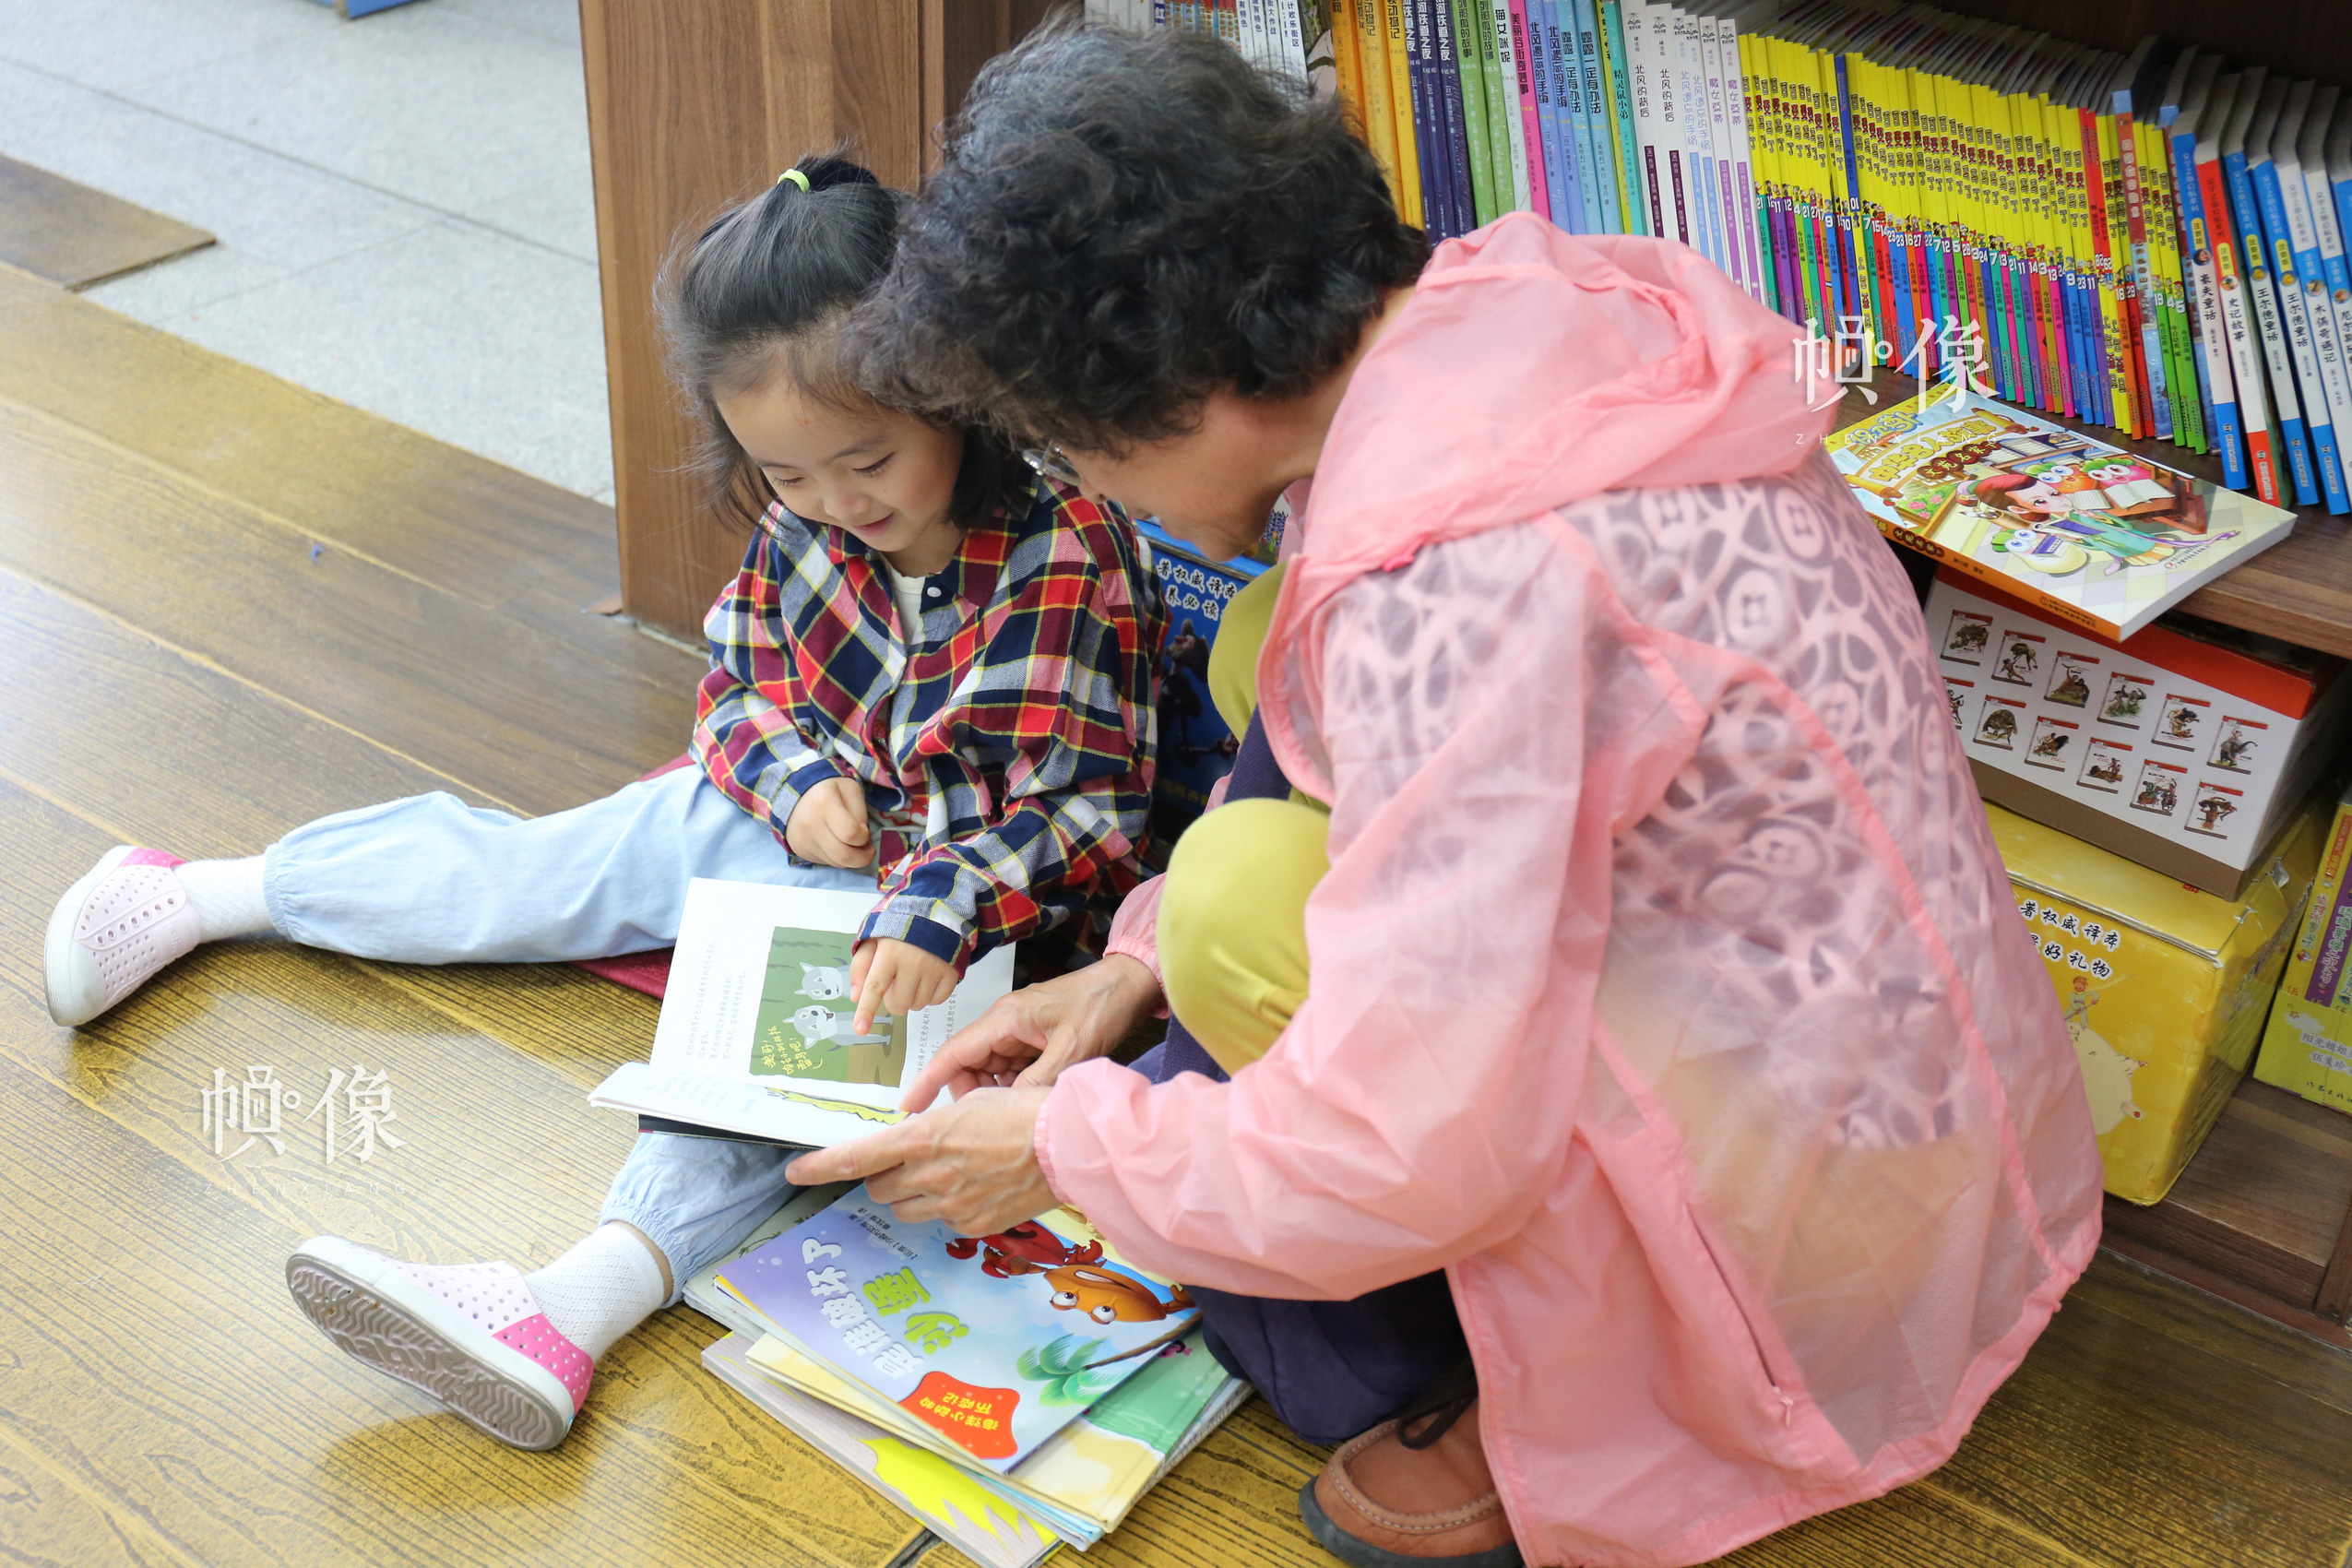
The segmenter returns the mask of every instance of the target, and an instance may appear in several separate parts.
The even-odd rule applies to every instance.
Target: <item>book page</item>
[[[696,879],[690,887],[650,1063],[665,1075],[677,1073],[894,1111],[906,1085],[925,1067],[947,1039],[1010,989],[1013,949],[1002,946],[976,962],[946,1002],[902,1017],[879,1013],[865,1032],[856,1030],[849,972],[856,932],[874,906],[871,895]]]

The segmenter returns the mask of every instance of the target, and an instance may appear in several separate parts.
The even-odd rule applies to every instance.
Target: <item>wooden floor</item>
[[[77,290],[172,259],[215,243],[210,233],[31,165],[0,156],[0,264],[10,265],[60,286]]]
[[[89,1030],[58,1030],[41,1006],[40,932],[55,895],[111,843],[143,840],[189,855],[248,854],[310,816],[428,789],[537,814],[604,792],[683,748],[696,662],[584,606],[613,587],[610,512],[138,327],[36,279],[0,271],[0,1559],[54,1564],[497,1563],[956,1565],[962,1560],[788,1436],[697,1365],[717,1328],[687,1311],[663,1314],[610,1355],[574,1438],[547,1456],[507,1451],[334,1352],[290,1304],[281,1261],[306,1234],[341,1232],[425,1261],[544,1261],[588,1223],[630,1129],[584,1104],[588,1087],[648,1047],[653,1004],[569,969],[410,968],[258,944],[206,950]],[[2352,1358],[2118,1260],[2104,1258],[1945,1469],[1892,1497],[1802,1526],[1736,1555],[1739,1564],[1976,1568],[2239,1564],[2337,1568],[2352,1541]],[[1252,1406],[1196,1454],[1088,1559],[1117,1565],[1324,1563],[1294,1519],[1291,1497],[1322,1460]],[[404,1146],[328,1164],[313,1128],[224,1160],[200,1134],[202,1091],[253,1063],[311,1097],[335,1068],[387,1073]]]

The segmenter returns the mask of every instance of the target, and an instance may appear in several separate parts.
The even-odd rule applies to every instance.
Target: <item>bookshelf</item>
[[[2248,1078],[2229,1102],[2208,1138],[2165,1201],[2144,1208],[2110,1196],[2106,1201],[2108,1246],[2342,1347],[2352,1348],[2346,1319],[2352,1314],[2352,1118]],[[2330,517],[2321,507],[2301,507],[2291,536],[2181,602],[2180,611],[2352,659],[2352,519]],[[2037,415],[2218,483],[2218,460],[2161,441],[2133,441],[2108,428],[2037,411]],[[1875,407],[1849,388],[1837,413],[1839,429],[1917,394],[1912,377],[1883,372],[1874,378]]]

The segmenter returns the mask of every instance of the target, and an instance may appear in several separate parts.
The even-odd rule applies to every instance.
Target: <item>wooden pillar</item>
[[[1049,7],[1028,0],[580,0],[612,414],[624,610],[649,624],[696,640],[703,612],[741,560],[744,540],[708,515],[694,478],[680,471],[693,445],[693,423],[666,380],[651,307],[655,275],[677,235],[705,225],[724,205],[762,189],[802,154],[842,146],[887,183],[910,188],[936,158],[935,126],[959,104],[975,71]]]

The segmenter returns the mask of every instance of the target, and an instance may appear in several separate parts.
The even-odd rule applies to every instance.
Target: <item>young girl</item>
[[[853,163],[813,159],[712,225],[672,267],[661,290],[675,374],[702,410],[714,478],[773,493],[740,573],[707,619],[714,667],[701,688],[692,748],[697,764],[554,816],[525,821],[436,792],[312,822],[249,860],[187,863],[154,849],[117,847],[65,896],[47,932],[47,1000],[60,1024],[87,1023],[200,942],[272,934],[338,952],[409,962],[570,960],[670,945],[693,876],[880,892],[851,963],[856,1024],[943,1001],[968,962],[996,945],[1055,927],[1090,932],[1134,883],[1151,781],[1152,655],[1162,631],[1157,592],[1126,519],[1028,469],[993,439],[876,404],[848,382],[832,353],[842,319],[890,265],[902,199]],[[567,1432],[599,1356],[782,1201],[785,1151],[759,1145],[647,1134],[616,1177],[597,1229],[548,1267],[526,1276],[504,1262],[440,1268],[402,1263],[335,1237],[307,1241],[287,1265],[296,1301],[343,1349],[421,1388],[508,1443],[548,1449]]]

